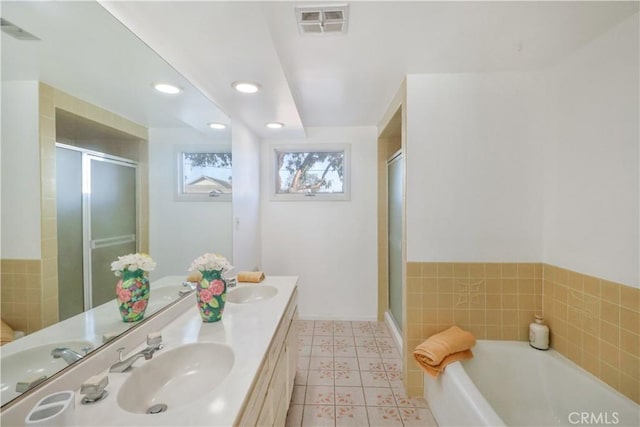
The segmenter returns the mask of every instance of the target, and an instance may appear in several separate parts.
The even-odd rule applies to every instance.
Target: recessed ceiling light
[[[226,127],[226,125],[222,123],[209,123],[208,126],[213,129],[220,130],[225,129]]]
[[[156,89],[156,90],[162,93],[166,94],[170,94],[172,95],[180,93],[182,90],[180,87],[173,85],[165,83],[157,83],[152,86]]]
[[[266,127],[272,129],[279,129],[284,127],[284,124],[279,122],[270,122],[266,124]]]
[[[232,83],[232,87],[236,90],[243,93],[255,93],[260,90],[260,85],[256,83],[245,81],[237,81]]]

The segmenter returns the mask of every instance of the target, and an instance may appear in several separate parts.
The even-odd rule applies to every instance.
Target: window
[[[344,144],[340,145],[328,145],[324,144],[304,147],[297,146],[273,147],[273,182],[272,200],[349,200],[350,195],[349,180],[349,146]]]
[[[230,147],[205,145],[201,146],[178,147],[176,151],[177,163],[177,192],[176,199],[180,201],[230,201],[232,193],[232,156]]]

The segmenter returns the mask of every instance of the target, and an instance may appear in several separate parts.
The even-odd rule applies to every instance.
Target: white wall
[[[539,261],[542,248],[542,188],[540,167],[541,147],[531,130],[534,107],[530,101],[532,76],[522,73],[491,73],[487,74],[460,74],[408,75],[407,80],[407,228],[407,260],[412,261],[504,262]]]
[[[234,219],[233,248],[234,253],[233,258],[236,271],[252,270],[261,266],[260,196],[260,140],[241,122],[234,119],[232,128],[233,184],[233,215]]]
[[[212,137],[205,138],[202,134],[188,128],[172,129],[150,128],[149,133],[149,186],[150,254],[158,264],[152,276],[157,278],[167,275],[186,275],[192,261],[205,252],[213,252],[223,254],[232,260],[232,202],[178,202],[174,200],[175,168],[174,146],[188,144],[213,144],[230,143],[229,138],[216,140]]]
[[[640,245],[639,20],[636,14],[550,67],[537,72],[429,75],[409,75],[407,79],[407,252],[409,261],[540,261],[636,287],[640,286]]]
[[[638,287],[640,270],[639,231],[639,113],[639,16],[635,15],[544,72],[545,84],[540,91],[545,93],[550,137],[546,146],[545,161],[545,187],[544,246],[543,261],[581,272]]]
[[[1,129],[1,200],[2,206],[1,229],[1,257],[12,259],[41,259],[41,228],[39,126],[39,98],[37,81],[2,81]]]
[[[268,275],[299,275],[299,304],[300,316],[304,318],[330,318],[354,320],[360,319],[375,320],[377,313],[377,213],[376,209],[377,191],[377,131],[375,127],[339,127],[335,128],[307,128],[307,138],[302,140],[264,141],[261,155],[262,235],[262,250],[263,268]],[[270,147],[274,144],[290,144],[324,143],[351,143],[351,201],[270,201]]]

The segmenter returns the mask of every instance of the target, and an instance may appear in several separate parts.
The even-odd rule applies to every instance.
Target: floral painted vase
[[[117,301],[120,313],[124,322],[135,322],[141,320],[144,316],[148,303],[150,292],[149,280],[145,271],[139,269],[134,271],[124,270],[121,277],[116,286],[116,291]]]
[[[197,285],[197,290],[196,294],[197,300],[197,305],[203,322],[215,322],[221,320],[225,304],[227,285],[222,276],[222,270],[201,270],[202,279]]]

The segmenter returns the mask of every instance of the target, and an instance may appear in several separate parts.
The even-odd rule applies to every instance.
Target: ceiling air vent
[[[36,40],[40,40],[39,38],[17,26],[9,21],[5,20],[4,18],[0,18],[0,29],[5,33],[19,40],[31,41]]]
[[[349,4],[331,4],[333,5],[311,6],[300,6],[295,8],[299,32],[304,35],[316,35],[339,34],[347,33]]]

